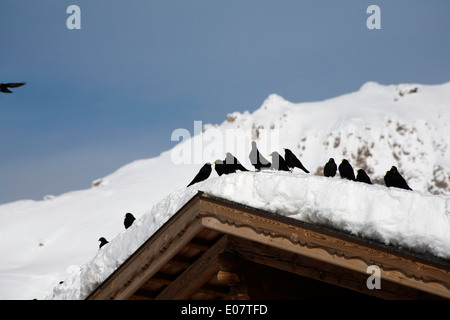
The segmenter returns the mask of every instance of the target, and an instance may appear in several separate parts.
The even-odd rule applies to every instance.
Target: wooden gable
[[[91,294],[86,299],[94,299],[210,300],[225,299],[309,299],[313,298],[342,299],[348,298],[355,299],[377,298],[388,299],[450,299],[450,264],[434,257],[423,257],[337,231],[319,227],[290,218],[256,209],[199,192],[151,237]],[[367,273],[368,267],[376,265],[381,273],[381,289],[369,289],[366,283],[371,274]]]

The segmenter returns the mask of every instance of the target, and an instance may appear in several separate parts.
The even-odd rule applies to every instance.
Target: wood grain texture
[[[288,224],[286,219],[278,219],[272,215],[261,213],[257,213],[223,204],[216,200],[202,199],[200,203],[200,212],[204,226],[216,230],[220,230],[233,236],[240,237],[328,263],[366,274],[367,266],[374,265],[380,266],[382,279],[384,279],[447,298],[450,298],[450,270],[445,267],[440,267],[385,249],[380,249],[373,245],[342,236],[337,236],[329,232],[306,227],[299,223]]]

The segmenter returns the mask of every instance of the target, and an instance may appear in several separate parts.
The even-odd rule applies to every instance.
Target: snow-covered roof
[[[434,256],[438,259],[446,260],[450,258],[450,198],[377,185],[372,185],[341,179],[287,172],[263,171],[237,173],[210,179],[172,193],[157,204],[131,227],[104,246],[91,261],[57,287],[48,298],[55,299],[83,299],[113,272],[163,224],[201,190],[208,194],[279,215],[344,232],[364,239],[371,240],[426,256]]]

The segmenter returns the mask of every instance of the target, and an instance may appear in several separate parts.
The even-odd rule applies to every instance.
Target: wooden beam
[[[218,256],[227,247],[228,239],[226,235],[224,235],[210,248],[202,255],[188,268],[168,286],[156,297],[156,300],[170,300],[168,299],[182,300],[187,299],[213,276],[219,271]]]
[[[229,252],[227,248],[227,251],[219,257],[220,265],[226,268],[235,270],[239,277],[242,281],[240,285],[230,287],[230,294],[229,299],[242,299],[263,300],[267,299],[274,300],[326,299],[370,299],[373,297],[362,295],[357,292],[350,290],[308,277],[302,276],[298,274],[251,261],[243,258],[239,256],[239,252]]]
[[[276,248],[294,253],[351,270],[365,274],[369,265],[377,265],[381,271],[381,277],[386,280],[446,298],[450,298],[450,268],[438,266],[413,256],[409,256],[383,247],[374,245],[348,236],[315,228],[293,219],[248,209],[243,206],[229,204],[216,199],[203,198],[200,202],[200,213],[202,217],[202,224],[206,227],[232,235],[264,244]]]
[[[199,292],[213,296],[218,296],[216,297],[224,298],[228,296],[228,290],[223,290],[227,288],[225,288],[221,286],[210,285],[206,283],[201,287],[198,289],[198,293]]]
[[[334,265],[302,256],[286,251],[279,250],[272,247],[251,241],[235,237],[230,237],[230,244],[226,251],[236,259],[237,258],[296,274],[362,293],[384,299],[438,299],[439,297],[417,290],[391,282],[382,280],[382,290],[368,289],[365,283],[370,274],[364,274]],[[222,266],[228,262],[228,266],[233,263],[231,258],[225,254],[220,257]],[[235,262],[234,265],[242,265],[242,262]]]
[[[238,284],[241,282],[238,275],[234,272],[231,272],[219,270],[217,274],[217,279],[220,284],[230,286]]]

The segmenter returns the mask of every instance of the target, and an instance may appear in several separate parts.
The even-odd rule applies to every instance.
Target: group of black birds
[[[266,159],[258,150],[255,142],[253,140],[252,144],[252,148],[249,155],[250,162],[255,167],[255,171],[259,171],[265,169],[271,169],[292,172],[296,167],[302,170],[306,173],[310,173],[309,172],[291,150],[284,148],[285,154],[284,158],[277,152],[275,151],[268,155],[272,157],[272,162]],[[207,179],[210,175],[212,171],[212,165],[215,164],[215,170],[219,176],[236,172],[237,171],[249,171],[231,153],[227,152],[224,160],[218,159],[212,163],[209,162],[205,163],[193,180],[189,183],[187,187],[199,182]]]
[[[349,180],[372,184],[371,180],[367,173],[362,169],[358,169],[356,177],[355,176],[353,168],[347,159],[343,159],[341,163],[338,168],[333,158],[330,158],[328,162],[324,165],[324,176],[329,177],[334,177],[338,170],[341,177]],[[408,185],[405,179],[401,175],[398,171],[397,166],[392,166],[390,170],[385,173],[384,180],[386,187],[394,187],[408,190],[412,190]]]
[[[132,213],[126,213],[124,219],[124,223],[125,229],[128,229],[133,223],[136,220]],[[108,243],[109,243],[104,237],[100,237],[98,241],[100,242],[99,249]]]
[[[284,148],[284,159],[276,150],[270,154],[272,158],[272,162],[266,159],[258,150],[255,141],[253,141],[251,150],[249,154],[249,158],[251,163],[257,172],[266,169],[286,171],[292,172],[294,168],[298,168],[309,174],[309,172],[291,150]],[[187,187],[199,182],[206,180],[210,175],[212,171],[212,165],[215,164],[215,170],[219,176],[236,172],[237,171],[249,171],[231,153],[227,152],[224,160],[219,159],[212,163],[208,162],[204,164],[197,174]],[[338,171],[341,178],[364,183],[373,184],[367,173],[362,169],[358,169],[356,177],[353,168],[347,159],[343,159],[338,167],[333,158],[330,158],[324,167],[323,172],[324,176],[329,177],[335,177]],[[400,174],[395,166],[392,166],[390,170],[385,173],[384,180],[386,187],[395,187],[408,190],[412,190],[408,185],[406,181]]]

